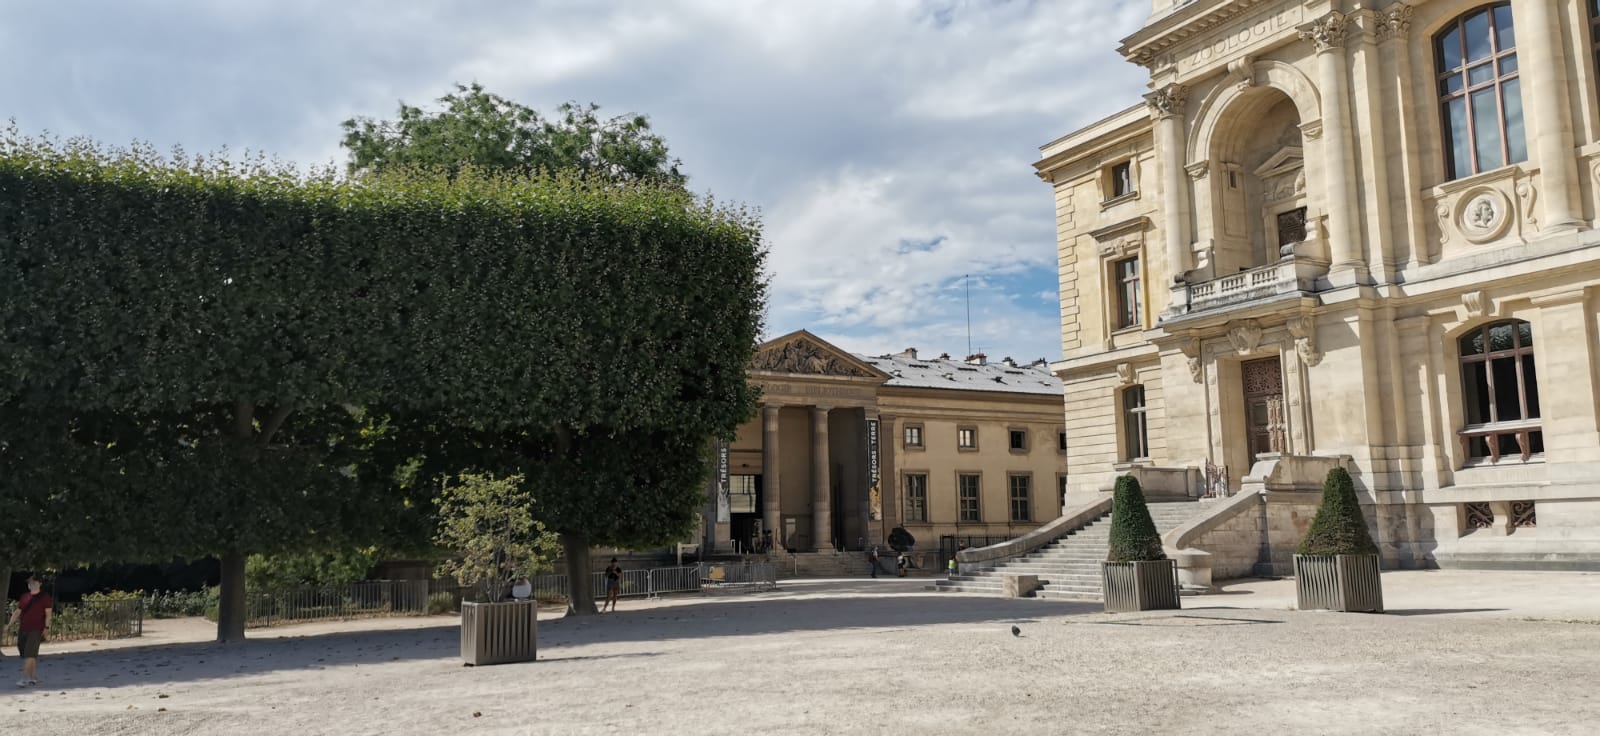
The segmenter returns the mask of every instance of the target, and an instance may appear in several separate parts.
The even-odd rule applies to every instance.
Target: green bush
[[[246,559],[246,590],[270,590],[308,586],[336,585],[359,582],[367,579],[378,558],[378,550],[372,547],[327,553],[309,553],[265,555],[253,554]]]
[[[1150,515],[1139,482],[1133,476],[1125,475],[1117,479],[1114,492],[1108,561],[1115,562],[1166,560],[1160,536]]]
[[[219,599],[218,588],[214,587],[199,591],[155,591],[145,596],[145,612],[148,617],[158,619],[202,616],[207,615],[208,607],[215,607]]]
[[[1302,555],[1377,554],[1379,549],[1371,538],[1349,472],[1340,466],[1329,471],[1325,479],[1321,502],[1307,535],[1296,550]]]
[[[455,595],[448,591],[438,591],[430,594],[428,598],[427,611],[428,615],[441,615],[456,612],[458,607]]]

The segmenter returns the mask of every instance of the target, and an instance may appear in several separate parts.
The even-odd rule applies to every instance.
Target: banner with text
[[[717,444],[717,479],[716,483],[717,517],[718,523],[727,523],[731,521],[731,493],[729,472],[730,466],[729,443],[720,440]]]
[[[871,520],[878,521],[882,519],[882,494],[880,484],[879,444],[879,418],[868,418],[867,423],[868,463],[869,485],[869,514]]]

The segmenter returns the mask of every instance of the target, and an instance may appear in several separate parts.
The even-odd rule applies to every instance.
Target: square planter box
[[[1105,612],[1124,612],[1181,609],[1175,560],[1163,560],[1128,562],[1101,562]]]
[[[537,603],[533,601],[519,602],[473,603],[464,601],[461,605],[461,656],[465,663],[472,666],[531,661],[536,660]]]
[[[1363,554],[1359,555],[1295,555],[1294,560],[1297,607],[1301,610],[1324,610],[1348,612],[1384,612],[1380,578],[1378,554]]]

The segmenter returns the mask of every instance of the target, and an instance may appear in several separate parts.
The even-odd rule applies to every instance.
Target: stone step
[[[1047,599],[1087,601],[1099,601],[1103,600],[1103,596],[1099,592],[1091,593],[1086,593],[1059,591],[1044,589],[1035,592],[1035,597]]]

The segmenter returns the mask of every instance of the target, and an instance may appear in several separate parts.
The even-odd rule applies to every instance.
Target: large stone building
[[[1594,229],[1600,195],[1600,3],[1589,0],[1153,0],[1153,15],[1119,49],[1126,59],[1149,70],[1151,91],[1139,105],[1044,146],[1037,174],[1054,187],[1058,227],[1064,359],[1052,367],[1065,383],[1070,498],[1092,498],[1125,471],[1176,492],[1224,491],[1247,497],[1196,528],[1184,543],[1219,554],[1219,576],[1246,573],[1264,531],[1279,557],[1309,519],[1313,490],[1328,467],[1344,463],[1355,477],[1387,566],[1600,567],[1600,455],[1596,285],[1600,283],[1600,233]]]
[[[896,355],[854,356],[802,330],[760,345],[749,374],[762,389],[764,406],[759,417],[741,426],[722,457],[705,517],[717,551],[748,550],[771,529],[775,546],[794,552],[860,549],[866,544],[884,544],[892,528],[903,525],[917,540],[918,549],[933,550],[942,537],[1011,538],[1058,516],[1066,466],[1062,441],[1061,386],[1042,360],[1020,365],[1009,359],[991,363],[982,354],[963,360],[921,357],[914,348]]]

